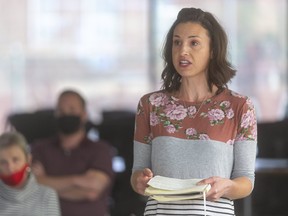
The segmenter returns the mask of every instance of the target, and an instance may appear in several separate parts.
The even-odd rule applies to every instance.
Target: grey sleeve
[[[132,171],[139,170],[141,170],[145,168],[151,168],[151,145],[142,143],[139,142],[134,140],[134,150],[133,148],[134,154],[134,159]]]
[[[253,186],[254,186],[255,174],[255,164],[256,158],[257,142],[255,141],[236,141],[234,145],[234,164],[232,173],[231,178],[233,179],[239,177],[245,177],[249,178]]]

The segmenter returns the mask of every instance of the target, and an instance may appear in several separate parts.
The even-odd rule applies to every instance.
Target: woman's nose
[[[181,46],[180,54],[182,55],[186,55],[190,52],[188,52],[188,47],[184,45]]]
[[[16,171],[16,167],[15,164],[10,162],[11,163],[7,163],[7,173],[10,174],[15,172]]]

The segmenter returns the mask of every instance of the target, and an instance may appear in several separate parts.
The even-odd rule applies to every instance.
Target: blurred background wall
[[[230,43],[229,47],[230,59],[238,71],[237,75],[230,84],[231,88],[252,98],[256,105],[259,121],[276,121],[285,117],[287,101],[287,0],[172,0],[144,0],[138,1],[130,0],[0,0],[0,131],[4,130],[7,115],[14,112],[31,111],[54,106],[57,95],[61,90],[67,87],[72,87],[83,93],[89,102],[89,112],[93,121],[101,121],[101,112],[105,110],[122,109],[135,111],[139,96],[149,91],[159,89],[161,85],[160,78],[163,63],[161,56],[162,47],[166,33],[182,7],[199,7],[216,15],[227,31]]]

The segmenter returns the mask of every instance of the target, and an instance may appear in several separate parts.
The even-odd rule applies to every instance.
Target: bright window
[[[255,103],[260,121],[272,121],[282,119],[286,113],[287,96],[287,0],[255,0],[247,1],[225,0],[204,0],[200,1],[188,0],[143,1],[127,0],[26,0],[20,1],[13,0],[0,2],[0,99],[1,103],[0,116],[0,130],[3,129],[7,115],[12,112],[27,112],[39,109],[53,107],[58,94],[61,90],[67,87],[72,87],[80,91],[88,100],[88,108],[92,119],[96,121],[100,120],[102,110],[121,109],[135,110],[140,97],[147,92],[159,89],[161,85],[160,79],[163,63],[161,57],[161,51],[166,34],[181,7],[199,7],[216,15],[228,33],[230,59],[238,71],[230,86],[233,90],[251,97]]]

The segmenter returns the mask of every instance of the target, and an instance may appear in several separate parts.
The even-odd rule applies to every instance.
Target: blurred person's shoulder
[[[31,146],[32,151],[34,149],[38,149],[47,148],[57,145],[58,141],[59,140],[57,136],[52,136],[54,137],[50,137],[37,139],[32,143],[30,144]]]
[[[87,136],[84,140],[85,146],[86,144],[89,148],[98,149],[102,149],[109,150],[113,149],[113,145],[109,142],[107,140],[101,139],[94,140],[88,137]]]

